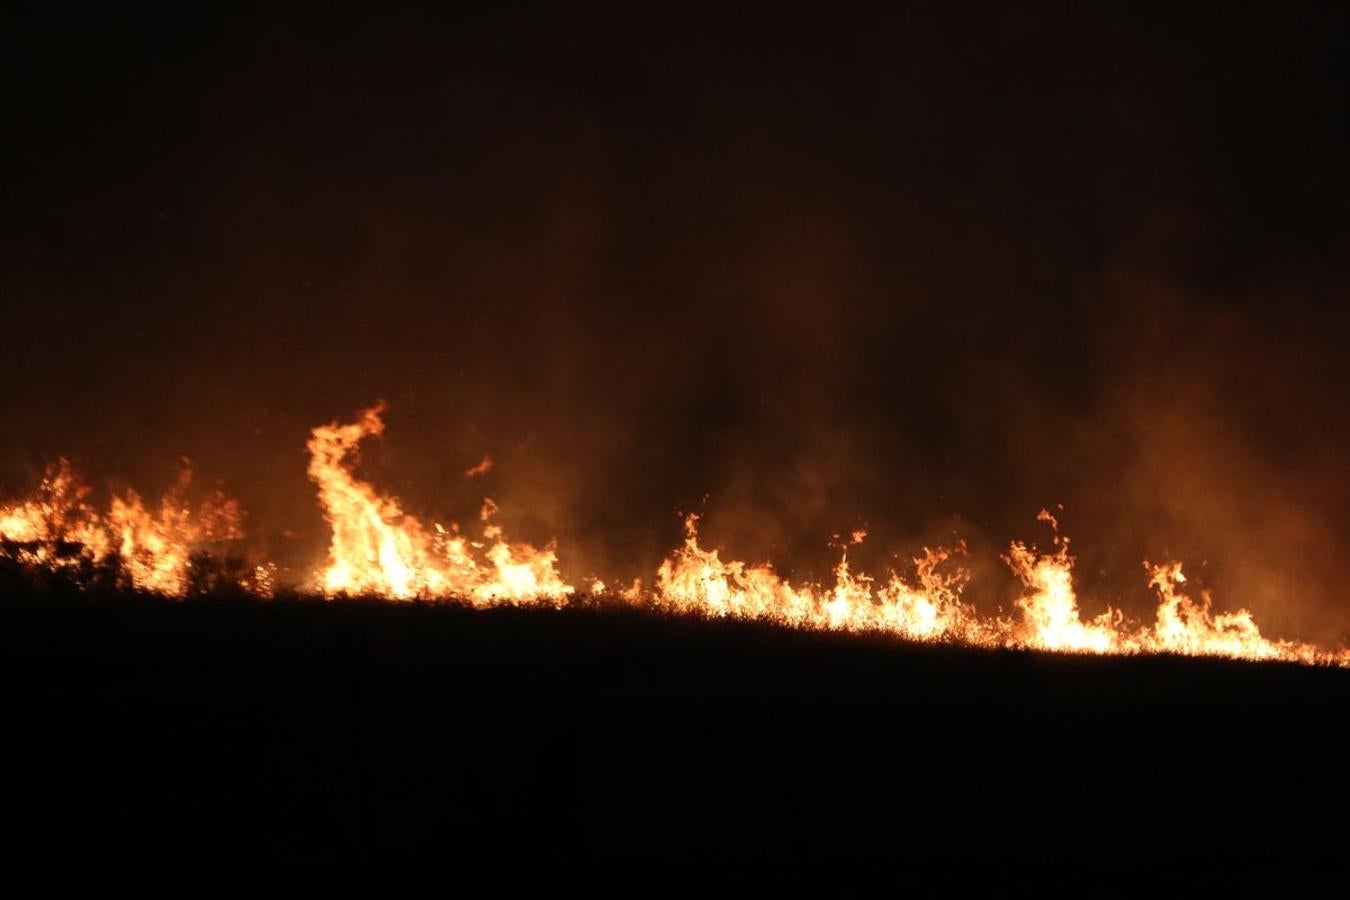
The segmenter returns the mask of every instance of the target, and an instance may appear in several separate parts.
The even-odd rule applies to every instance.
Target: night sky
[[[1333,642],[1350,637],[1350,461],[1350,312],[1350,11],[1141,7],[864,12],[843,7],[613,3],[524,11],[499,4],[357,18],[323,8],[73,12],[38,3],[7,14],[0,35],[4,173],[0,206],[0,497],[32,488],[45,461],[66,453],[103,489],[164,490],[182,458],[244,502],[256,550],[300,565],[318,562],[326,537],[303,454],[308,429],[386,398],[388,437],[365,450],[363,473],[427,517],[471,518],[486,491],[512,534],[539,542],[556,535],[565,572],[647,576],[680,536],[679,511],[705,511],[707,542],[807,577],[828,574],[830,534],[868,527],[860,558],[877,567],[926,543],[968,540],[985,602],[1007,601],[997,554],[1013,537],[1049,542],[1035,512],[1053,506],[1073,541],[1089,614],[1108,599],[1140,615],[1150,608],[1140,560],[1177,556],[1223,606],[1248,605],[1268,631]],[[486,453],[498,463],[482,480],[461,476]]]

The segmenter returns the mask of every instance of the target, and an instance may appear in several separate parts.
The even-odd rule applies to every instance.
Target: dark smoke
[[[778,7],[672,7],[657,13],[598,3],[520,19],[505,11],[411,13],[378,21],[280,12],[60,15],[35,6],[1,37],[7,129],[0,280],[5,401],[0,407],[0,483],[13,492],[32,485],[44,459],[70,453],[103,484],[123,478],[152,496],[173,478],[181,454],[244,501],[257,549],[300,567],[316,561],[326,538],[302,455],[308,429],[386,398],[388,438],[365,449],[365,473],[420,514],[471,520],[488,491],[512,534],[540,542],[556,534],[567,572],[647,577],[680,536],[679,512],[704,511],[707,541],[809,578],[828,575],[830,535],[866,526],[872,534],[855,556],[878,569],[928,543],[971,542],[982,604],[1007,603],[1009,586],[995,556],[1014,536],[1049,542],[1036,510],[1061,503],[1087,596],[1147,612],[1141,559],[1177,556],[1223,606],[1249,605],[1271,631],[1336,642],[1350,633],[1342,547],[1350,536],[1346,340],[1347,16],[1175,12],[836,15],[828,20]],[[462,477],[485,453],[497,463],[482,479]]]

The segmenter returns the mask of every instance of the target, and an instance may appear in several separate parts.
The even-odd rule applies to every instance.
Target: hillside
[[[506,853],[543,865],[643,860],[695,865],[773,866],[781,872],[845,867],[901,879],[908,867],[967,867],[1017,880],[1068,858],[1146,876],[1183,859],[1226,875],[1293,857],[1319,859],[1339,852],[1347,832],[1342,764],[1350,744],[1350,673],[1333,669],[1173,658],[1091,658],[930,646],[602,608],[474,610],[452,605],[201,598],[176,603],[142,596],[12,588],[0,600],[10,841],[19,859],[76,858],[135,868],[146,860],[233,868],[280,864],[334,874],[394,863],[461,866]]]

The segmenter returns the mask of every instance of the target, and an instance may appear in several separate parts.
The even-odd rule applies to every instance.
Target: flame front
[[[1145,561],[1144,567],[1150,574],[1149,584],[1160,596],[1156,622],[1147,639],[1150,650],[1188,655],[1207,655],[1254,659],[1281,659],[1305,662],[1335,661],[1344,664],[1350,663],[1350,653],[1343,652],[1328,659],[1328,655],[1313,645],[1294,641],[1274,641],[1263,637],[1250,612],[1244,609],[1229,613],[1213,614],[1211,597],[1206,590],[1198,603],[1179,591],[1186,580],[1179,561],[1154,566]]]
[[[1328,650],[1309,643],[1264,637],[1250,611],[1215,612],[1209,592],[1190,598],[1180,562],[1143,563],[1158,604],[1153,624],[1134,622],[1112,607],[1084,621],[1073,579],[1074,558],[1054,516],[1043,510],[1037,518],[1054,529],[1050,552],[1016,540],[1002,557],[1021,586],[1013,617],[982,615],[962,596],[970,580],[965,547],[926,549],[912,561],[912,576],[892,571],[882,579],[854,570],[847,554],[866,537],[862,530],[834,543],[841,552],[830,584],[792,583],[767,563],[747,564],[700,545],[696,515],[686,516],[684,542],[659,566],[652,588],[638,578],[609,595],[626,603],[665,611],[766,621],[795,628],[886,633],[917,641],[1097,654],[1165,653],[1350,666],[1350,649]],[[454,523],[427,525],[354,474],[361,442],[383,435],[382,405],[375,405],[347,423],[336,422],[312,429],[308,472],[331,530],[326,563],[315,573],[312,587],[326,597],[371,596],[392,599],[459,599],[480,607],[503,603],[561,605],[575,592],[559,572],[556,547],[511,543],[494,519],[498,506],[488,497],[482,504],[479,539],[470,539]],[[194,509],[186,500],[190,476],[187,470],[153,513],[133,490],[115,497],[102,515],[90,503],[91,493],[63,458],[50,468],[33,497],[0,506],[0,537],[6,555],[28,566],[55,569],[86,563],[116,561],[135,588],[177,597],[188,593],[195,551],[215,550],[242,537],[240,506],[217,491]],[[279,568],[263,560],[235,582],[251,592],[270,597]],[[470,481],[492,469],[489,456],[463,473]],[[606,581],[591,576],[584,580],[592,594],[606,593]]]
[[[952,551],[925,549],[923,556],[915,559],[916,583],[907,582],[902,575],[893,572],[885,584],[874,590],[872,577],[852,574],[844,547],[831,586],[804,585],[795,587],[775,573],[770,565],[750,565],[737,561],[722,561],[717,550],[705,550],[698,545],[696,514],[685,519],[686,537],[683,546],[661,564],[657,574],[655,602],[664,607],[713,615],[764,619],[791,626],[834,630],[885,631],[920,641],[950,640],[990,646],[1001,623],[981,620],[959,599],[968,575],[962,567],[948,573],[942,567],[954,557]],[[863,538],[860,532],[854,534],[854,544]]]
[[[970,573],[953,563],[965,550],[927,549],[914,562],[916,576],[913,582],[894,572],[880,588],[870,576],[851,572],[845,547],[832,586],[791,585],[769,566],[722,560],[717,550],[704,550],[697,541],[697,515],[687,516],[685,544],[660,565],[653,601],[660,607],[703,614],[767,620],[796,627],[889,633],[916,641],[946,641],[978,646],[1099,654],[1169,653],[1258,660],[1267,659],[1350,666],[1350,650],[1329,651],[1305,642],[1272,640],[1262,637],[1250,611],[1214,614],[1207,592],[1198,604],[1177,590],[1184,581],[1180,562],[1145,566],[1160,600],[1153,627],[1129,621],[1121,611],[1110,608],[1086,622],[1082,619],[1072,577],[1074,559],[1067,538],[1055,533],[1053,552],[1044,553],[1019,541],[1012,542],[1004,559],[1024,589],[1015,603],[1021,620],[980,616],[961,597]],[[1055,518],[1043,510],[1037,518],[1058,530]]]
[[[162,499],[158,513],[152,514],[134,490],[112,498],[107,515],[100,516],[88,501],[92,490],[75,475],[68,461],[63,458],[49,467],[34,497],[0,507],[0,539],[17,545],[19,560],[28,564],[55,568],[75,565],[83,561],[102,563],[117,559],[136,589],[181,597],[187,589],[192,553],[242,538],[242,513],[237,502],[215,491],[193,511],[186,498],[192,475],[186,464],[176,484]]]
[[[482,516],[484,541],[469,541],[456,525],[424,527],[417,518],[404,513],[397,499],[377,493],[373,486],[356,478],[352,471],[360,441],[383,435],[382,404],[362,411],[354,423],[332,423],[314,429],[308,445],[310,454],[309,477],[318,485],[320,502],[332,530],[327,562],[317,580],[322,593],[381,596],[402,600],[417,598],[462,598],[483,606],[498,602],[555,602],[574,592],[557,574],[555,549],[551,545],[541,550],[526,544],[507,544],[501,528],[490,521],[497,508],[490,499],[485,501]]]

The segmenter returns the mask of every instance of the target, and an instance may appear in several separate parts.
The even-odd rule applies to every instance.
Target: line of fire
[[[210,588],[228,587],[266,598],[283,589],[334,599],[361,597],[397,601],[452,601],[479,607],[502,605],[562,606],[579,595],[653,611],[758,620],[793,628],[890,634],[906,640],[1088,654],[1173,654],[1350,666],[1350,650],[1264,635],[1247,609],[1219,610],[1207,590],[1191,596],[1181,561],[1143,562],[1143,577],[1158,599],[1155,620],[1135,623],[1112,607],[1086,620],[1080,611],[1073,580],[1074,557],[1054,515],[1043,509],[1036,518],[1052,532],[1049,549],[1014,540],[1001,557],[1024,588],[1010,615],[982,615],[961,595],[970,578],[964,546],[926,548],[912,560],[912,571],[874,575],[852,569],[847,550],[867,537],[860,529],[841,542],[833,583],[793,585],[770,565],[725,558],[700,544],[695,513],[685,517],[685,539],[650,577],[630,574],[620,588],[601,578],[560,572],[556,543],[541,547],[511,541],[493,519],[497,504],[484,497],[480,523],[468,530],[456,523],[424,522],[404,509],[404,503],[353,474],[360,443],[383,435],[382,403],[346,421],[314,427],[308,446],[309,473],[331,533],[327,559],[299,584],[281,584],[274,561],[235,558],[227,568],[218,563],[244,535],[241,505],[217,489],[194,505],[188,501],[189,468],[155,509],[133,491],[114,497],[105,512],[90,505],[90,491],[64,459],[52,464],[34,495],[0,505],[0,538],[8,562],[30,572],[79,571],[112,566],[134,589],[176,599],[203,585],[202,571],[211,572]]]

